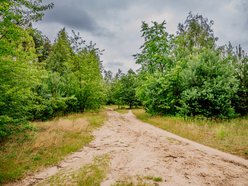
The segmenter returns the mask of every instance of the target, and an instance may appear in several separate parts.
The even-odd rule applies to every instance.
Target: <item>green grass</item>
[[[149,183],[145,183],[141,178],[139,179],[134,181],[130,180],[118,181],[116,183],[111,185],[112,186],[153,186],[154,184]]]
[[[67,155],[78,150],[88,143],[93,139],[92,132],[95,128],[99,127],[103,124],[107,117],[106,113],[102,111],[97,113],[92,112],[88,112],[81,114],[74,114],[59,118],[46,122],[35,122],[31,124],[33,129],[24,133],[13,136],[7,141],[0,146],[0,184],[15,181],[24,177],[30,172],[36,171],[48,166],[55,165]]]
[[[40,185],[56,185],[64,186],[68,185],[73,186],[100,186],[100,184],[106,176],[107,173],[109,168],[109,159],[108,155],[104,155],[102,156],[96,157],[93,162],[94,163],[88,164],[86,165],[81,168],[80,169],[70,173],[66,172],[60,172],[54,176],[53,176],[47,180],[39,184]]]
[[[145,179],[151,180],[155,182],[161,182],[164,180],[160,177],[148,176],[146,176]]]
[[[159,116],[152,116],[146,113],[141,109],[137,109],[132,111],[137,117],[139,119],[143,121],[165,130],[181,136],[197,142],[235,155],[237,155],[248,159],[248,118],[239,118],[228,121],[216,121],[193,119],[189,119],[185,120],[179,117]]]
[[[132,177],[122,178],[122,180],[118,181],[114,184],[110,185],[113,186],[151,186],[158,185],[158,182],[162,182],[164,180],[160,177],[152,176],[148,176],[142,177],[144,176],[140,176],[136,175],[138,176]]]
[[[143,183],[143,182],[136,183],[129,181],[131,182],[127,181],[122,181],[118,182],[111,186],[152,186],[152,184]]]

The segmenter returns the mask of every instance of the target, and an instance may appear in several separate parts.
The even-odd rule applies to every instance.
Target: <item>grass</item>
[[[118,182],[111,186],[152,186],[152,184],[149,184],[142,182],[135,183],[131,181],[122,181]]]
[[[220,150],[248,159],[248,118],[239,118],[228,121],[216,121],[191,119],[185,120],[179,117],[159,116],[152,116],[148,114],[142,109],[137,109],[132,111],[137,117],[139,119],[143,121],[170,132],[197,142]]]
[[[137,176],[135,177],[131,177],[123,179],[125,180],[119,181],[118,181],[114,184],[111,186],[149,186],[160,185],[157,183],[162,182],[163,182],[163,179],[161,177],[151,176],[139,177],[141,176]]]
[[[105,109],[110,109],[115,111],[121,114],[127,114],[128,113],[130,109],[128,105],[124,105],[120,106],[116,105],[107,105],[106,104]],[[141,107],[135,106],[137,107],[133,107],[131,110],[141,109],[139,108]]]
[[[149,183],[145,183],[142,178],[139,178],[139,176],[137,180],[133,180],[130,178],[123,181],[118,181],[114,184],[110,185],[113,186],[151,186],[155,184]]]
[[[107,117],[105,112],[102,111],[97,113],[91,112],[70,115],[52,120],[47,122],[36,122],[32,123],[32,130],[27,131],[24,133],[13,136],[7,141],[0,146],[0,184],[15,181],[22,178],[31,172],[39,170],[45,167],[57,164],[60,161],[67,155],[81,148],[93,139],[92,132],[94,129],[101,126]]]
[[[160,177],[148,176],[146,176],[145,179],[151,180],[155,182],[161,182],[164,180]]]
[[[115,111],[121,114],[127,114],[129,110],[129,107],[124,105],[125,106],[119,106],[119,107],[116,105],[106,105],[105,108],[114,110]]]
[[[80,169],[70,173],[66,172],[60,172],[54,176],[53,176],[48,180],[41,183],[38,185],[58,185],[63,186],[67,185],[76,186],[100,186],[100,184],[106,176],[109,166],[109,159],[108,155],[104,155],[102,156],[96,157],[93,162],[94,163],[88,164],[86,165],[81,168]]]
[[[129,110],[127,109],[116,109],[115,111],[121,114],[127,114]]]

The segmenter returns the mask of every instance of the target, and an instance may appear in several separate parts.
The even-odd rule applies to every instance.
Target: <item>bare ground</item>
[[[70,155],[57,166],[51,167],[29,176],[25,180],[11,185],[35,185],[45,180],[61,171],[66,172],[70,172],[78,169],[87,163],[89,163],[97,156],[109,154],[110,158],[110,169],[106,179],[102,182],[101,186],[108,186],[118,181],[128,178],[132,179],[150,177],[157,177],[162,178],[162,182],[158,182],[154,185],[174,185],[178,186],[193,185],[198,185],[248,186],[248,161],[244,159],[207,147],[175,135],[145,123],[137,120],[131,112],[127,114],[122,114],[112,111],[108,111],[109,118],[105,125],[98,130],[94,132],[95,140],[79,151]]]

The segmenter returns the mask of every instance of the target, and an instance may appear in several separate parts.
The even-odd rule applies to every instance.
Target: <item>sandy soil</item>
[[[94,132],[95,140],[79,151],[69,156],[57,166],[51,167],[28,177],[15,185],[34,185],[46,179],[62,170],[67,171],[77,170],[84,165],[92,161],[94,157],[108,153],[110,156],[110,170],[106,179],[102,182],[101,186],[108,186],[116,182],[125,178],[143,178],[147,176],[162,177],[162,182],[155,183],[155,185],[183,186],[188,185],[198,185],[248,186],[248,161],[244,159],[207,147],[175,135],[140,121],[136,119],[134,115],[130,112],[127,114],[120,114],[113,111],[108,111],[109,119],[104,126]]]

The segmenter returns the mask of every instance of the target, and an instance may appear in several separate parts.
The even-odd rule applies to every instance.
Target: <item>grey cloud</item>
[[[105,66],[109,67],[113,67],[111,68],[116,67],[122,67],[123,65],[123,63],[121,62],[110,62]]]
[[[73,27],[79,29],[81,29],[89,31],[94,31],[96,28],[97,30],[97,25],[93,22],[95,21],[91,19],[87,13],[82,11],[80,12],[80,16],[75,14],[69,14],[69,15],[65,12],[57,11],[55,11],[53,12],[47,16],[46,15],[45,21],[52,22],[58,22],[65,25]]]
[[[97,23],[95,18],[86,10],[84,6],[80,6],[84,4],[80,1],[76,1],[69,3],[65,1],[61,1],[55,0],[55,6],[53,10],[48,11],[44,18],[45,23],[46,22],[50,22],[59,23],[67,27],[69,27],[75,29],[87,31],[96,35],[103,36],[107,36],[111,33],[105,28],[101,26]]]
[[[244,14],[245,20],[246,18],[245,24],[245,28],[248,29],[248,1],[247,0],[243,0],[242,3],[242,7]]]
[[[220,38],[219,44],[226,44],[229,40],[234,44],[241,43],[248,50],[248,43],[247,39],[248,31],[248,0],[201,0],[203,1],[195,0],[126,0],[122,1],[114,0],[48,0],[45,1],[53,1],[55,4],[55,8],[47,13],[43,22],[41,28],[47,28],[51,30],[58,26],[63,27],[67,27],[75,29],[81,33],[84,39],[96,42],[99,47],[106,50],[102,57],[106,68],[113,70],[120,68],[124,71],[130,68],[138,68],[134,61],[132,55],[138,52],[143,40],[140,36],[140,31],[141,21],[145,21],[150,22],[151,20],[158,21],[167,20],[167,31],[170,33],[175,33],[179,22],[184,22],[188,13],[191,11],[195,14],[198,13],[215,21],[214,27],[215,35]],[[51,26],[52,23],[57,26]]]

